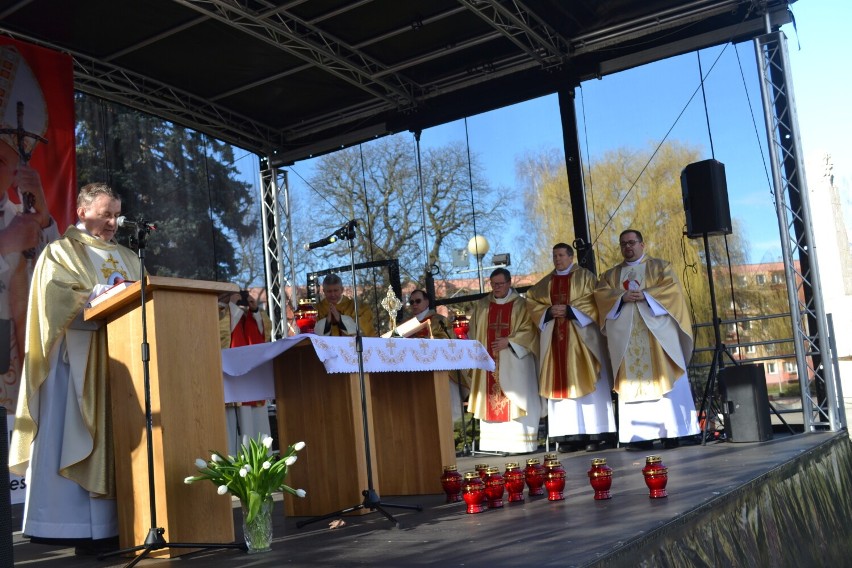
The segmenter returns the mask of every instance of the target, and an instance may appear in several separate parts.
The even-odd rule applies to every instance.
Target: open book
[[[382,335],[383,338],[396,337],[410,337],[416,335],[420,332],[425,329],[429,330],[429,335],[431,338],[431,326],[429,318],[424,319],[422,322],[417,319],[417,317],[413,317],[392,329],[392,330]]]
[[[135,283],[135,281],[125,280],[112,286],[93,298],[88,303],[88,307],[93,307],[110,298],[118,294],[123,290]]]

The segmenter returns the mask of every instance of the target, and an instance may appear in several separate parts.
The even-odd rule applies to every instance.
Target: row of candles
[[[475,470],[461,474],[455,465],[445,466],[441,481],[448,504],[463,501],[467,504],[466,512],[470,514],[479,513],[487,509],[503,508],[505,494],[509,503],[524,501],[524,486],[528,488],[529,496],[543,496],[546,492],[548,501],[563,501],[566,482],[566,472],[555,454],[545,454],[543,466],[537,457],[526,460],[526,467],[522,470],[518,462],[508,462],[502,475],[497,467],[481,464],[475,465]],[[651,499],[667,497],[666,487],[669,474],[659,455],[646,456],[646,464],[642,471]],[[606,458],[593,458],[587,474],[596,500],[611,499],[612,469],[606,465]]]

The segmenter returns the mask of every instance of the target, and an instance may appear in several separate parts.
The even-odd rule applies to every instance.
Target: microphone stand
[[[150,527],[144,543],[128,548],[122,549],[99,555],[99,560],[118,555],[141,551],[125,568],[131,568],[154,551],[166,548],[212,549],[227,548],[248,549],[244,543],[168,543],[164,537],[165,529],[157,526],[156,505],[156,493],[154,473],[153,438],[153,424],[150,382],[150,351],[147,339],[146,296],[145,252],[147,236],[154,227],[140,219],[136,223],[137,232],[136,237],[138,248],[140,283],[141,320],[142,324],[141,358],[143,366],[143,385],[145,404],[147,463],[149,502]]]
[[[401,524],[383,507],[393,507],[420,511],[424,510],[421,505],[411,505],[391,504],[382,502],[374,488],[372,471],[369,426],[368,422],[363,351],[363,346],[359,315],[359,308],[354,253],[355,228],[357,224],[357,220],[351,220],[335,234],[340,238],[346,239],[349,243],[350,261],[353,286],[353,301],[355,316],[355,344],[357,355],[361,405],[362,413],[362,424],[365,447],[365,458],[368,487],[362,491],[363,501],[357,505],[305,520],[297,522],[296,526],[300,528],[308,524],[363,509],[380,512],[397,528],[401,528]]]

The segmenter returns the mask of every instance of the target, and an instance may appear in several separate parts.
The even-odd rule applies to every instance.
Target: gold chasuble
[[[637,263],[622,263],[604,273],[599,281],[595,294],[599,306],[601,327],[607,337],[613,368],[616,372],[615,389],[625,402],[657,400],[672,390],[675,381],[685,373],[693,348],[691,322],[685,300],[670,263],[646,256]],[[656,308],[648,301],[622,303],[621,298],[627,290],[641,290],[657,304]],[[669,317],[660,317],[659,305],[665,310]]]
[[[353,300],[345,296],[342,296],[336,307],[341,316],[346,316],[350,319],[344,318],[344,325],[346,329],[342,335],[355,336],[355,304]],[[315,327],[315,334],[320,335],[341,336],[341,331],[339,326],[329,324],[329,333],[324,332],[326,325],[329,312],[329,302],[324,299],[317,304],[317,323]],[[373,337],[377,336],[374,325],[372,312],[369,305],[360,304],[358,313],[362,336],[369,337]]]
[[[64,340],[97,284],[106,284],[111,276],[119,275],[126,280],[139,280],[139,260],[134,252],[122,246],[97,239],[71,225],[60,240],[50,243],[39,257],[34,270],[28,308],[26,355],[10,452],[10,470],[23,476],[30,460],[31,443],[37,438],[41,387],[51,374],[50,356],[53,349]],[[63,459],[59,474],[73,481],[94,495],[114,498],[114,471],[112,425],[109,395],[106,327],[91,331],[75,330],[75,344],[86,352],[73,354],[71,345],[66,346],[69,359],[82,361],[81,377],[76,376],[77,371],[72,369],[72,379],[81,381],[77,402],[84,426],[90,439],[70,444],[61,441]]]
[[[595,391],[601,367],[601,360],[605,361],[605,347],[596,327],[598,316],[597,307],[594,301],[595,276],[589,271],[573,263],[568,274],[559,275],[554,272],[544,277],[527,292],[527,305],[534,324],[539,326],[551,305],[566,305],[579,311],[596,323],[582,327],[574,320],[567,318],[556,318],[546,321],[541,333],[539,385],[540,395],[551,400],[574,399],[580,398]]]

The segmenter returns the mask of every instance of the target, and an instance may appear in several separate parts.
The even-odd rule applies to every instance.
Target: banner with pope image
[[[10,431],[16,408],[24,349],[27,299],[33,266],[38,255],[47,243],[59,237],[76,219],[76,175],[73,64],[69,55],[6,38],[0,38],[0,321],[0,405],[6,407]],[[12,477],[12,502],[22,502],[24,494],[22,480]]]

